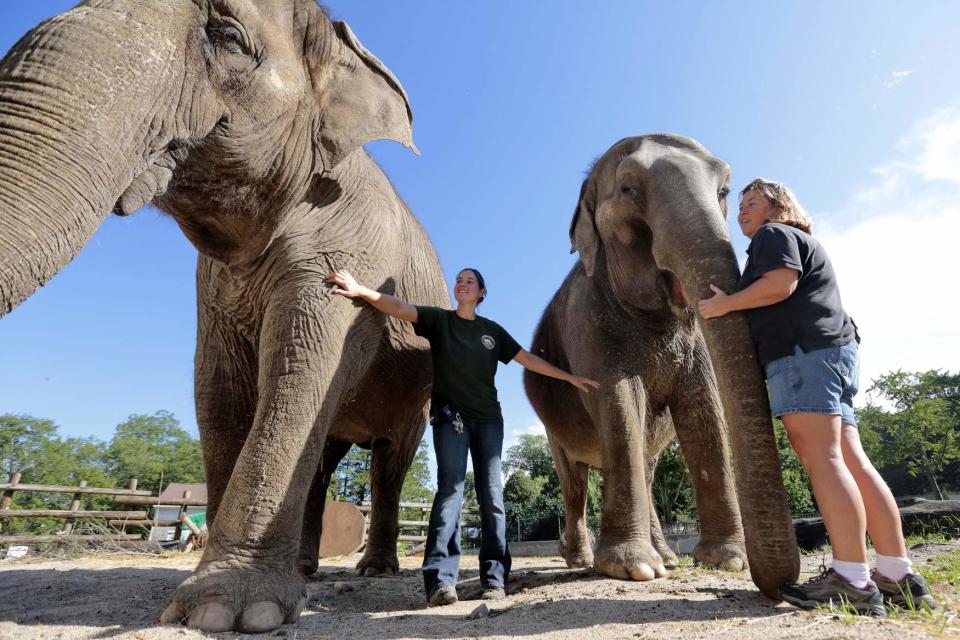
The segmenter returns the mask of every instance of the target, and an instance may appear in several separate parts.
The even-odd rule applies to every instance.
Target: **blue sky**
[[[392,69],[411,95],[419,157],[391,142],[368,145],[434,240],[449,281],[462,265],[482,269],[490,293],[481,310],[528,346],[541,311],[573,263],[567,233],[583,173],[593,159],[622,136],[672,131],[694,137],[732,166],[734,190],[759,174],[788,183],[817,222],[815,231],[835,260],[846,305],[862,329],[865,382],[890,369],[960,368],[954,286],[945,287],[960,223],[960,87],[955,63],[960,57],[960,2],[645,2],[457,3],[426,1],[352,2],[329,2],[334,17],[348,21],[362,42]],[[64,434],[107,438],[127,414],[171,410],[193,432],[192,362],[195,333],[194,267],[196,254],[171,219],[149,208],[126,219],[110,217],[79,257],[47,285],[0,322],[0,410],[55,419]],[[520,433],[542,431],[522,392],[519,364],[502,368],[497,380],[510,443]],[[0,8],[0,50],[6,51],[30,27],[74,3],[57,0],[5,3]],[[747,243],[732,229],[740,256]]]

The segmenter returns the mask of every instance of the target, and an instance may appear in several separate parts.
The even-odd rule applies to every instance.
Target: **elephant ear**
[[[578,252],[588,277],[593,276],[600,242],[595,222],[594,189],[591,182],[588,178],[582,184],[578,203],[570,226],[571,253]]]
[[[338,21],[332,24],[334,38],[329,55],[317,71],[315,85],[321,110],[320,125],[315,142],[325,170],[330,171],[344,158],[359,147],[373,140],[389,139],[400,143],[419,154],[412,137],[412,113],[407,94],[398,80],[386,66],[363,46],[346,23]]]

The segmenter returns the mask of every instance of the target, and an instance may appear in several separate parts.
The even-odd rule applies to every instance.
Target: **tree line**
[[[112,438],[105,443],[94,438],[61,437],[53,421],[22,415],[0,415],[0,466],[4,481],[17,470],[23,483],[74,485],[85,479],[90,486],[123,487],[130,478],[138,477],[139,487],[157,493],[170,482],[203,482],[203,462],[199,441],[186,432],[171,412],[159,411],[152,415],[132,415],[116,427]],[[868,403],[856,411],[862,445],[896,495],[928,495],[942,499],[947,492],[960,490],[960,375],[933,370],[922,372],[893,372],[876,379],[867,392]],[[504,460],[504,496],[509,539],[556,539],[564,512],[561,490],[546,436],[527,434],[505,452]],[[695,521],[695,504],[689,474],[676,441],[660,455],[651,495],[663,524]],[[331,480],[327,498],[358,503],[370,500],[370,451],[356,446],[348,452]],[[817,510],[808,478],[791,448],[782,424],[776,419],[774,427],[790,508],[795,515]],[[426,441],[422,441],[402,487],[401,501],[430,503],[434,492]],[[590,528],[597,530],[602,510],[602,475],[592,468],[588,477],[587,516]],[[70,496],[16,493],[17,508],[66,508]],[[60,523],[35,520],[5,524],[3,529],[36,532],[58,528]],[[465,508],[476,510],[477,505],[471,472],[465,482]],[[84,509],[109,508],[110,497],[87,496]],[[414,519],[415,513],[402,513],[403,519]]]

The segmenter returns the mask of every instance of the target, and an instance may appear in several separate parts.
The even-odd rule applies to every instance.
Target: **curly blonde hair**
[[[779,183],[761,178],[756,178],[741,190],[740,195],[741,200],[749,191],[755,191],[764,196],[776,211],[768,220],[768,222],[775,222],[795,227],[808,234],[812,234],[813,221],[801,206],[792,191],[787,187]]]

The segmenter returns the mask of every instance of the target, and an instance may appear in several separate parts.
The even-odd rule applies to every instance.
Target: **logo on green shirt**
[[[490,335],[484,335],[481,337],[481,341],[484,347],[491,351],[495,346],[495,341]]]

